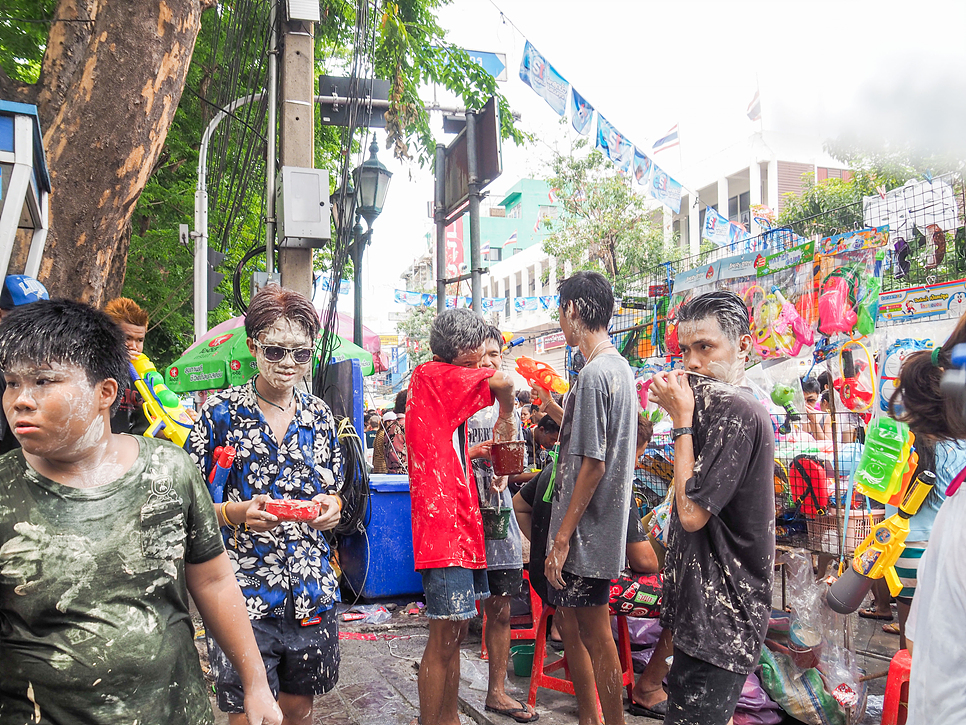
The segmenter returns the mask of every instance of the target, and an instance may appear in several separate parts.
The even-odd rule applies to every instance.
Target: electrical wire
[[[341,520],[334,530],[337,535],[343,536],[355,534],[364,531],[368,525],[371,517],[369,477],[365,456],[364,444],[348,417],[338,421],[337,437],[341,445],[344,459],[343,471],[344,475],[344,484],[340,493],[343,503]]]

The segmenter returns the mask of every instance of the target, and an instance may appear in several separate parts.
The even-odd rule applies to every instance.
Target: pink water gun
[[[784,337],[790,328],[794,341],[786,350],[791,357],[797,356],[803,346],[811,346],[814,342],[814,335],[812,329],[800,315],[794,305],[786,300],[777,286],[773,286],[772,292],[777,298],[781,305],[781,310],[774,322],[775,332]]]

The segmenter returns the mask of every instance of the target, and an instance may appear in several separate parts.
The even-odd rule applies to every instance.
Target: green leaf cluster
[[[414,306],[408,308],[403,319],[397,323],[397,328],[400,335],[405,335],[408,341],[407,346],[410,369],[431,359],[432,354],[429,344],[430,330],[437,313],[435,307]]]
[[[22,83],[35,83],[39,77],[51,22],[55,16],[58,0],[4,0],[0,12],[0,68],[13,79]]]
[[[545,251],[556,258],[559,264],[569,262],[574,270],[593,270],[603,274],[613,283],[616,294],[621,295],[628,284],[645,272],[665,262],[677,259],[681,255],[674,242],[666,243],[661,225],[655,221],[656,209],[632,187],[631,178],[618,172],[597,148],[583,154],[588,142],[583,139],[577,141],[570,155],[555,155],[551,165],[551,173],[547,181],[554,190],[562,207],[561,213],[554,219],[543,220],[551,232],[544,242]]]

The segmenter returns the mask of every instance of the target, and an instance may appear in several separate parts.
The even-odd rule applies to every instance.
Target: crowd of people
[[[213,717],[193,640],[188,594],[204,619],[218,706],[232,723],[313,723],[313,698],[333,688],[339,678],[338,583],[326,534],[341,521],[346,461],[330,407],[303,389],[320,317],[305,297],[271,284],[253,297],[245,321],[248,346],[259,371],[250,381],[206,398],[183,449],[140,435],[146,422],[128,369],[143,349],[149,316],[130,299],[112,300],[103,311],[50,296],[36,281],[10,275],[0,293],[0,362],[3,390],[0,483],[0,721],[210,723]],[[419,725],[458,725],[460,647],[481,604],[490,663],[485,709],[519,723],[537,722],[538,712],[506,691],[511,601],[530,585],[553,614],[573,682],[581,725],[615,725],[625,722],[621,665],[610,624],[612,612],[660,618],[661,633],[651,660],[635,684],[626,711],[678,724],[725,725],[730,722],[747,676],[757,666],[771,611],[775,558],[774,425],[744,379],[752,344],[746,303],[728,291],[694,297],[677,311],[682,368],[654,375],[649,394],[672,421],[674,483],[664,542],[654,541],[632,498],[634,468],[654,429],[641,413],[633,374],[607,332],[614,308],[613,288],[601,274],[580,271],[559,284],[562,335],[586,362],[565,398],[539,387],[519,392],[503,368],[503,335],[470,309],[445,310],[434,319],[430,335],[432,360],[417,367],[390,411],[367,411],[365,436],[374,472],[409,476],[414,562],[422,578],[429,634],[418,671]],[[966,462],[962,408],[938,387],[955,343],[966,342],[966,317],[943,346],[911,356],[901,370],[892,411],[924,441],[919,466],[936,471],[941,485],[912,522],[909,551],[901,563],[900,627],[913,656],[909,723],[952,723],[966,708],[961,651],[953,628],[963,612],[962,495],[953,497]],[[817,442],[833,435],[821,380],[805,379],[805,429]],[[493,446],[516,439],[525,441],[525,471],[504,477],[493,469]],[[313,518],[293,522],[271,512],[277,498],[316,502]],[[480,516],[483,507],[512,512],[505,537],[487,536]],[[863,616],[891,617],[887,595]],[[218,464],[226,445],[237,452],[227,471]],[[947,617],[926,616],[932,607],[954,607]]]

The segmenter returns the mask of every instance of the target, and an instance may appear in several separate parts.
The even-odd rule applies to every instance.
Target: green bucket
[[[508,535],[510,520],[512,513],[512,508],[506,507],[495,508],[485,507],[481,507],[481,513],[485,538],[491,540],[505,540]]]
[[[511,647],[510,654],[513,665],[513,669],[515,676],[522,677],[530,677],[532,670],[535,649],[535,645],[531,643],[518,645]]]

